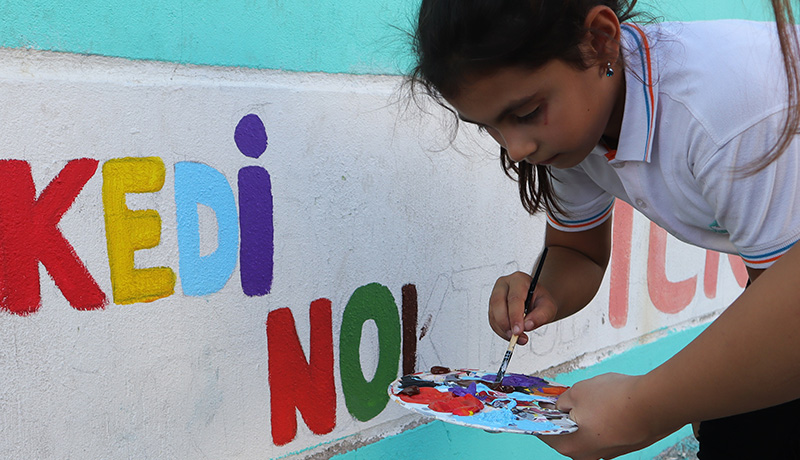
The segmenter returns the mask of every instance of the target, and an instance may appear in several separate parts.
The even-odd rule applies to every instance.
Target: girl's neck
[[[611,150],[616,150],[618,147],[618,139],[609,137],[608,136],[604,134],[601,138],[601,142],[603,146]]]
[[[620,77],[617,81],[614,90],[616,94],[615,102],[603,135],[601,140],[616,150],[620,136],[624,112],[625,102],[625,82],[624,73],[621,73]]]

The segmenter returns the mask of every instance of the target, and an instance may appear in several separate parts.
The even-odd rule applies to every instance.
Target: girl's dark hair
[[[583,70],[592,65],[578,47],[588,31],[583,26],[589,10],[598,5],[606,5],[614,11],[621,22],[630,21],[635,15],[633,10],[637,0],[422,0],[413,39],[413,50],[417,57],[417,64],[408,77],[412,94],[421,90],[450,111],[443,99],[457,97],[467,79],[489,73],[501,67],[520,66],[536,69],[554,59],[558,59]],[[755,174],[784,153],[800,126],[800,111],[798,99],[800,77],[796,66],[800,52],[790,0],[770,0],[775,15],[788,83],[789,110],[782,133],[772,150],[746,170]],[[519,194],[524,207],[531,215],[541,210],[562,211],[552,187],[553,178],[547,166],[533,166],[526,162],[514,163],[501,147],[501,164],[506,174],[518,182]],[[625,64],[618,59],[617,66]]]
[[[536,69],[556,58],[583,70],[591,66],[579,47],[587,32],[584,26],[586,16],[593,6],[604,5],[613,10],[621,22],[631,19],[636,0],[422,0],[413,41],[413,50],[417,57],[417,65],[412,71],[409,77],[412,93],[420,89],[447,108],[443,98],[456,98],[467,79],[491,72],[501,67],[520,66]],[[561,210],[552,187],[552,177],[547,166],[534,166],[525,162],[513,163],[505,150],[501,148],[501,164],[506,174],[518,182],[520,198],[525,209],[532,214],[544,208],[549,211]]]
[[[800,50],[794,16],[790,0],[770,0],[774,13],[787,81],[787,89],[788,109],[781,134],[773,147],[763,158],[756,161],[743,170],[748,174],[753,174],[765,168],[783,154],[789,146],[793,139],[800,131],[800,107],[798,99],[800,91],[800,74],[797,67],[800,56]]]

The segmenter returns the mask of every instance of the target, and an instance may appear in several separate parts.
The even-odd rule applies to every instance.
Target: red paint
[[[429,404],[436,401],[449,400],[455,397],[452,392],[443,392],[431,387],[418,387],[419,392],[414,395],[408,395],[401,393],[398,395],[402,401],[411,403],[424,404]]]
[[[629,289],[633,219],[633,208],[620,200],[616,201],[614,211],[612,249],[610,281],[609,316],[610,324],[615,328],[623,328],[627,322],[629,299]]]
[[[627,324],[633,223],[633,207],[618,200],[614,210],[612,253],[610,271],[609,321],[614,328],[622,328]],[[679,282],[670,282],[665,276],[666,258],[666,243],[667,233],[651,222],[650,233],[650,241],[648,255],[647,278],[649,294],[656,308],[665,313],[677,313],[687,307],[696,294],[696,276]],[[707,251],[704,270],[703,287],[706,297],[715,299],[718,283],[719,252]],[[737,282],[741,287],[745,286],[748,278],[745,266],[738,256],[728,255],[731,266]]]
[[[281,445],[289,443],[296,437],[297,429],[296,411],[299,411],[309,429],[314,433],[320,435],[330,433],[336,425],[336,394],[334,381],[332,323],[331,301],[323,298],[312,302],[309,309],[310,332],[310,356],[307,362],[297,333],[293,316],[290,309],[284,308],[270,312],[266,324],[268,352],[272,435],[274,444]]]
[[[403,394],[399,394],[400,399],[408,403],[426,404],[432,410],[437,412],[452,413],[455,415],[466,416],[475,414],[484,408],[484,404],[472,394],[456,397],[452,392],[443,392],[431,387],[421,387],[418,394],[411,396]]]
[[[666,252],[667,232],[651,222],[647,272],[647,284],[650,297],[655,307],[660,311],[671,314],[677,313],[685,309],[695,296],[697,281],[696,275],[688,279],[676,282],[672,282],[667,279],[665,271],[666,263]]]
[[[37,199],[29,163],[18,160],[0,160],[0,263],[1,277],[0,307],[18,315],[26,315],[37,311],[41,305],[39,266],[40,261],[72,307],[79,310],[103,309],[107,302],[106,297],[97,284],[58,227],[59,222],[89,179],[95,174],[98,164],[96,159],[77,159],[69,162],[58,175],[48,185]]]
[[[718,281],[719,252],[707,250],[706,255],[704,273],[704,284],[703,282],[705,296],[710,299],[716,298],[716,294]]]
[[[704,291],[707,298],[715,298],[716,292],[718,279],[719,253],[712,251],[707,251],[704,275]],[[738,285],[744,289],[749,278],[746,268],[741,258],[735,255],[727,254],[729,261],[733,273]]]
[[[745,265],[741,258],[737,256],[728,254],[728,256],[731,267],[736,280],[740,287],[744,288],[749,280],[749,276]]]
[[[560,395],[567,391],[570,387],[552,387],[548,386],[543,388],[542,387],[541,392],[546,395]]]
[[[466,394],[466,395],[449,399],[431,402],[428,406],[432,411],[451,413],[455,415],[464,416],[472,415],[482,410],[484,406],[482,402],[474,396],[470,394]]]

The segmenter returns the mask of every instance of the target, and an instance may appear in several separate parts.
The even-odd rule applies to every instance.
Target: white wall
[[[8,243],[26,237],[0,236],[4,257],[3,299],[0,325],[0,458],[273,458],[311,455],[337,445],[350,447],[421,422],[392,403],[372,419],[361,421],[352,412],[365,403],[345,400],[342,380],[362,372],[368,382],[380,360],[404,362],[399,348],[379,349],[376,323],[366,322],[360,346],[360,369],[340,365],[341,322],[347,305],[357,290],[367,287],[368,301],[385,286],[402,317],[404,285],[417,287],[417,370],[434,365],[496,369],[506,346],[489,331],[485,317],[490,288],[497,276],[516,270],[529,270],[541,248],[544,220],[526,216],[518,203],[515,185],[502,174],[492,143],[466,128],[450,147],[446,116],[435,106],[426,115],[398,95],[398,77],[324,75],[194,67],[21,50],[0,50],[0,157],[29,163],[38,195],[72,159],[97,159],[97,167],[57,225],[107,299],[106,308],[78,311],[40,264],[41,306],[21,315],[17,274],[25,271],[25,254],[43,255],[54,233],[35,235],[30,246],[10,249]],[[630,278],[621,274],[613,294],[608,279],[592,305],[576,317],[535,333],[532,346],[517,349],[509,371],[538,372],[567,362],[580,367],[670,330],[704,321],[740,290],[725,256],[721,260],[715,299],[704,293],[704,252],[668,239],[664,268],[668,281],[687,280],[688,304],[667,315],[653,306],[650,291],[676,287],[641,275],[648,271],[649,223],[636,215],[630,248],[617,244],[615,262],[630,256]],[[250,296],[243,293],[238,264],[232,270],[179,251],[175,167],[186,162],[210,166],[224,178],[234,199],[239,201],[237,175],[241,167],[256,166],[268,171],[272,186],[253,198],[273,197],[274,275],[269,294]],[[332,429],[315,435],[298,412],[296,437],[276,444],[272,425],[286,422],[271,412],[271,379],[293,379],[272,369],[266,331],[271,312],[290,312],[307,358],[310,352],[309,304],[318,299],[330,300],[330,339],[314,339],[333,359],[333,367],[320,371],[332,377],[333,387],[297,382],[311,394],[333,392],[336,406]],[[111,232],[124,239],[149,234],[134,223],[117,219],[103,200],[103,187],[120,178],[102,170],[110,159],[156,157],[164,162],[164,185],[156,192],[127,195],[127,208],[156,210],[162,221],[158,246],[134,252],[136,268],[167,267],[177,276],[174,290],[151,302],[115,300],[115,289],[152,290],[124,276],[113,286],[111,270],[123,271],[125,251],[108,244]],[[234,128],[249,113],[264,122],[270,145],[258,159],[243,156],[234,141]],[[217,218],[211,209],[199,205],[200,255],[212,254],[217,247]],[[0,226],[7,231],[33,232],[55,227],[27,222],[16,198],[0,195],[0,206],[23,221]],[[195,286],[212,292],[188,296],[186,277],[193,269],[202,275]],[[627,320],[620,319],[626,305],[609,304],[609,298],[623,299],[619,286],[629,286]],[[202,270],[222,272],[228,281],[219,289]],[[24,176],[6,174],[19,180],[2,190],[24,189]],[[291,342],[294,330],[277,331],[276,339]],[[197,192],[209,184],[194,183],[187,190]]]

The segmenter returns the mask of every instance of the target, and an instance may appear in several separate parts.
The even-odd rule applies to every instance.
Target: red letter
[[[734,275],[736,280],[740,287],[744,288],[746,285],[749,278],[746,267],[743,262],[741,258],[734,255],[728,254],[729,261]]]
[[[0,298],[0,307],[19,315],[25,315],[37,311],[41,304],[38,262],[42,263],[72,307],[81,310],[100,309],[106,305],[106,297],[59,229],[58,224],[63,214],[68,210],[83,187],[96,171],[98,162],[92,159],[77,159],[69,162],[36,199],[34,186],[29,163],[18,160],[0,160],[0,239],[0,266],[2,278],[2,292]]]
[[[704,279],[704,291],[707,298],[715,298],[718,281],[719,252],[707,251]],[[740,287],[745,287],[749,277],[746,269],[740,257],[734,255],[728,254],[729,262],[735,278]]]
[[[670,282],[666,277],[666,252],[667,232],[651,222],[648,261],[648,290],[653,304],[659,311],[672,314],[682,311],[691,301],[695,295],[697,276],[678,282]]]
[[[287,308],[278,309],[269,313],[266,325],[267,335],[272,434],[273,442],[277,445],[287,444],[295,438],[297,430],[296,409],[300,412],[306,424],[313,433],[320,435],[330,433],[335,426],[336,398],[333,369],[333,350],[331,301],[327,299],[318,299],[310,304],[310,359],[306,361],[295,326],[291,311]]]
[[[717,289],[718,279],[719,253],[715,251],[707,250],[704,271],[704,292],[707,298],[711,299],[715,298]]]
[[[614,328],[621,328],[625,326],[627,321],[629,298],[630,262],[632,239],[633,217],[633,208],[620,200],[616,200],[614,212],[610,283],[609,314],[609,321]]]

